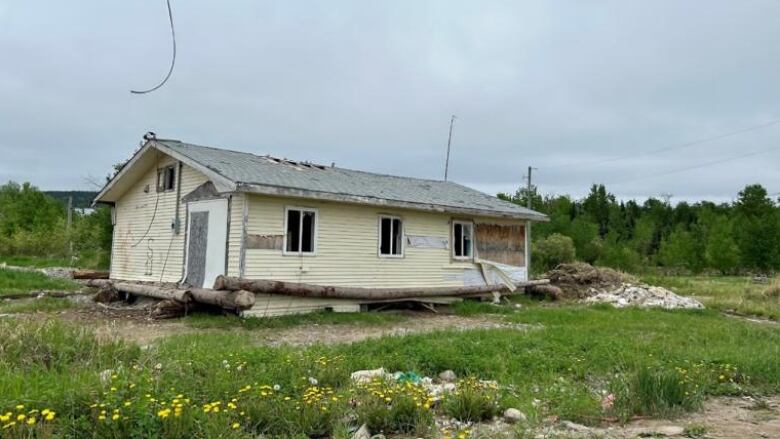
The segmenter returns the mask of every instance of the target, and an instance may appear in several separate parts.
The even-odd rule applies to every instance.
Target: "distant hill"
[[[67,205],[68,198],[72,196],[73,198],[73,208],[90,208],[92,202],[97,195],[97,192],[93,191],[44,191],[44,193],[54,198]]]

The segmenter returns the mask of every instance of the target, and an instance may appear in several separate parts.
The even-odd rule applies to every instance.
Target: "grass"
[[[5,302],[0,302],[0,314],[27,313],[33,313],[38,312],[42,313],[53,312],[69,309],[75,307],[72,301],[62,298],[42,297],[44,298],[25,299],[13,300]]]
[[[303,348],[255,346],[251,339],[223,331],[172,336],[143,351],[128,343],[99,344],[90,334],[60,323],[0,321],[0,391],[4,405],[0,413],[17,405],[55,410],[58,417],[47,429],[84,436],[143,437],[154,431],[161,437],[196,436],[249,437],[260,434],[345,434],[344,418],[354,424],[363,423],[361,412],[342,402],[357,396],[349,381],[350,371],[382,367],[431,377],[451,368],[461,379],[494,380],[499,384],[493,395],[501,409],[515,406],[534,420],[554,415],[590,425],[610,416],[637,414],[673,416],[696,407],[696,398],[687,398],[684,392],[696,389],[697,397],[728,394],[776,394],[780,392],[780,329],[727,318],[712,310],[674,311],[571,306],[559,307],[526,306],[521,312],[504,315],[507,322],[537,325],[542,329],[521,332],[511,329],[449,331],[369,340],[346,345],[318,345]],[[370,411],[374,422],[417,434],[430,426],[428,413],[406,403],[394,415],[378,405]],[[486,411],[471,397],[448,402],[451,413],[478,417]],[[159,416],[180,393],[188,401],[181,410],[183,418]],[[203,408],[218,401],[223,411],[203,414]],[[604,408],[604,394],[614,392],[614,406]],[[101,383],[100,372],[110,369],[115,378]],[[685,387],[678,387],[674,378],[691,376]],[[122,412],[115,425],[110,419],[116,408]],[[224,409],[235,397],[237,410]],[[357,399],[359,408],[370,401]],[[132,409],[122,407],[128,401]]]
[[[722,311],[735,312],[744,315],[756,316],[780,321],[780,289],[777,278],[770,284],[763,284],[753,283],[750,277],[728,276],[644,276],[641,281],[651,284],[667,287],[682,295],[693,296],[702,302],[705,306]]]
[[[182,319],[189,326],[202,329],[234,329],[238,327],[249,330],[262,329],[280,329],[303,325],[338,325],[342,324],[371,325],[382,325],[400,322],[408,318],[403,314],[395,312],[372,312],[350,313],[317,312],[313,313],[265,318],[257,318],[253,317],[245,318],[229,315],[202,313],[193,314]]]
[[[80,284],[67,279],[63,279],[51,278],[41,273],[10,270],[6,269],[0,269],[0,298],[5,295],[10,295],[35,291],[42,290],[75,291],[81,288]]]
[[[30,256],[0,256],[0,264],[4,263],[11,266],[17,266],[38,268],[55,267],[71,267],[71,259],[63,257],[52,257]]]
[[[4,263],[8,265],[38,268],[55,267],[70,267],[79,268],[108,270],[110,265],[110,252],[102,251],[87,251],[74,258],[64,257],[32,256],[0,256],[0,264]]]

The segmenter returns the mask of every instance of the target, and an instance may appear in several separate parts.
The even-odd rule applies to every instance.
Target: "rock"
[[[371,435],[366,424],[364,424],[352,435],[352,439],[371,439]]]
[[[447,370],[445,371],[444,371],[439,374],[439,378],[442,382],[449,383],[456,381],[457,377],[453,370]]]
[[[386,436],[382,434],[378,434],[371,436],[371,438],[369,439],[386,439]]]
[[[388,375],[384,368],[378,368],[380,369],[368,370],[362,370],[351,373],[351,380],[356,383],[360,384],[363,383],[367,383],[376,378],[386,379]]]
[[[686,430],[682,427],[678,426],[661,426],[659,427],[649,428],[637,433],[639,436],[650,437],[667,437],[682,436]]]
[[[572,422],[570,421],[564,420],[560,422],[562,426],[571,431],[580,432],[586,432],[590,431],[590,428],[583,425]]]
[[[526,415],[519,410],[514,408],[508,408],[503,412],[504,421],[508,423],[514,423],[525,422],[527,418]]]

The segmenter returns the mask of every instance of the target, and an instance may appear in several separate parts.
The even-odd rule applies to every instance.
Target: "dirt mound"
[[[550,284],[559,288],[562,292],[562,298],[572,298],[581,299],[591,296],[599,291],[609,291],[621,286],[624,283],[636,281],[633,277],[610,268],[594,267],[586,263],[577,262],[575,263],[561,264],[548,272],[543,277],[550,279]]]

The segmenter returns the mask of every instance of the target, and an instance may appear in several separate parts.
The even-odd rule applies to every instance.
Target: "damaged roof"
[[[186,143],[177,140],[155,139],[147,143],[209,175],[222,181],[222,190],[338,201],[488,216],[527,219],[541,221],[548,220],[545,215],[453,182],[395,176],[314,164]],[[96,201],[102,201],[99,195]]]

